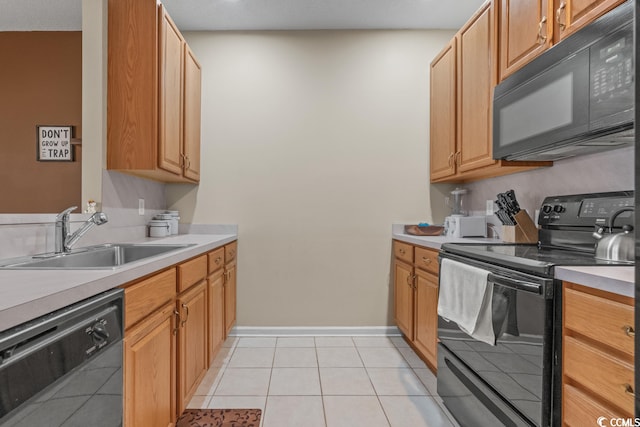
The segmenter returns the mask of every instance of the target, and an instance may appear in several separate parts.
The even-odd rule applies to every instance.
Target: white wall
[[[106,169],[107,89],[107,0],[82,0],[83,63],[82,78],[82,125],[83,130],[82,159],[82,199],[85,203],[91,198],[97,202],[100,210],[102,202],[102,170]],[[81,205],[80,210],[85,208]]]
[[[452,37],[453,31],[330,31],[326,32],[187,33],[186,38],[203,67],[202,129],[202,176],[200,186],[168,185],[167,204],[181,211],[182,222],[205,223],[235,223],[239,224],[238,326],[379,326],[392,324],[390,273],[391,223],[432,220],[428,171],[429,89],[429,62]]]

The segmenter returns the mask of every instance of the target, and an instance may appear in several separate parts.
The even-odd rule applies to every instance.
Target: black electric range
[[[500,425],[549,427],[560,425],[561,391],[561,336],[558,332],[562,322],[560,282],[554,278],[554,267],[559,266],[589,266],[622,265],[619,263],[595,259],[595,238],[592,233],[598,228],[605,228],[604,232],[621,232],[624,225],[634,225],[633,211],[620,214],[613,225],[608,224],[610,216],[622,208],[634,205],[634,193],[630,191],[547,197],[542,204],[538,221],[539,244],[444,244],[440,255],[441,263],[459,263],[488,271],[487,282],[491,284],[491,320],[496,341],[489,343],[469,334],[456,323],[440,316],[438,324],[438,393],[462,427]],[[448,285],[441,280],[440,289]]]

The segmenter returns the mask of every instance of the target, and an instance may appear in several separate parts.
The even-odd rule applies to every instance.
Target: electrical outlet
[[[494,201],[492,200],[487,200],[486,203],[486,215],[489,216],[494,214]]]
[[[139,199],[138,214],[141,215],[141,216],[145,214],[145,200],[141,198]]]

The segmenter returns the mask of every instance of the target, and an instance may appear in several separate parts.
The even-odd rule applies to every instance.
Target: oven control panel
[[[541,206],[538,223],[543,228],[561,226],[576,227],[580,226],[591,227],[597,225],[608,225],[609,219],[613,214],[626,207],[634,207],[635,203],[633,190],[624,192],[615,192],[564,196],[546,197]],[[615,226],[620,227],[625,224],[633,224],[634,212],[630,211],[621,213],[615,221]]]

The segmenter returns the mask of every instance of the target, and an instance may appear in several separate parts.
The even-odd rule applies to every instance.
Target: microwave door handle
[[[525,281],[501,276],[490,273],[488,277],[488,280],[496,284],[510,288],[521,290],[538,294],[542,294],[542,285],[540,284]]]

